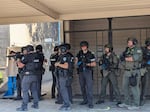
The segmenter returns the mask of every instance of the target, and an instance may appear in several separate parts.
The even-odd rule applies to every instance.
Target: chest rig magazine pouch
[[[129,85],[133,87],[137,85],[137,74],[133,75],[133,73],[129,78]]]

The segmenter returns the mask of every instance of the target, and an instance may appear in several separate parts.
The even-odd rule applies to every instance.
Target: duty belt
[[[139,68],[134,68],[130,69],[123,69],[127,71],[136,70],[141,69]]]

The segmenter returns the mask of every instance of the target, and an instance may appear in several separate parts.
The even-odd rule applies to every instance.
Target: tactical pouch
[[[132,74],[129,78],[129,85],[134,87],[135,86],[137,85],[137,74],[135,75]]]

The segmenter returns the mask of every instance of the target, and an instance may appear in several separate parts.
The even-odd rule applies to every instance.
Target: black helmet
[[[26,46],[27,52],[34,51],[34,47],[32,45],[28,45]]]
[[[71,49],[71,45],[68,43],[66,43],[64,44],[67,50],[70,50]]]
[[[42,52],[42,48],[43,49],[42,45],[37,45],[36,47],[36,51],[38,51]]]
[[[87,46],[88,48],[89,45],[87,41],[81,41],[80,43],[80,47]]]
[[[26,47],[22,47],[21,50],[22,54],[24,50],[28,50],[27,49]]]
[[[136,38],[132,37],[131,37],[127,39],[127,43],[128,41],[132,41],[135,46],[138,42]]]
[[[67,49],[65,45],[63,44],[59,46],[60,52],[63,53],[67,52]]]
[[[59,46],[55,46],[54,49],[54,51],[58,51],[59,50]]]
[[[111,44],[107,44],[103,47],[108,48],[109,48],[109,51],[112,52],[113,50],[113,46]]]
[[[147,38],[145,41],[145,45],[148,46],[150,45],[150,38]]]

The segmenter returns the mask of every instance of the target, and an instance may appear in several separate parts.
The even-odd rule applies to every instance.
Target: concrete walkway
[[[82,101],[81,98],[74,98],[74,102],[72,106],[72,110],[68,111],[71,112],[150,112],[150,101],[149,101],[143,106],[138,110],[130,111],[125,108],[120,108],[116,107],[115,102],[107,102],[103,104],[99,105],[94,105],[94,107],[93,109],[89,109],[86,105],[82,106],[78,104]],[[31,108],[32,103],[29,103],[28,108],[28,112],[63,112],[58,110],[61,105],[55,104],[55,99],[51,99],[50,97],[51,97],[50,93],[51,87],[51,74],[48,74],[43,77],[43,87],[42,89],[44,93],[47,93],[47,95],[43,97],[43,100],[39,102],[39,109],[35,109]],[[21,103],[21,101],[15,101],[12,99],[0,99],[0,112],[16,112],[16,108],[20,107]],[[97,100],[96,98],[95,101]]]

